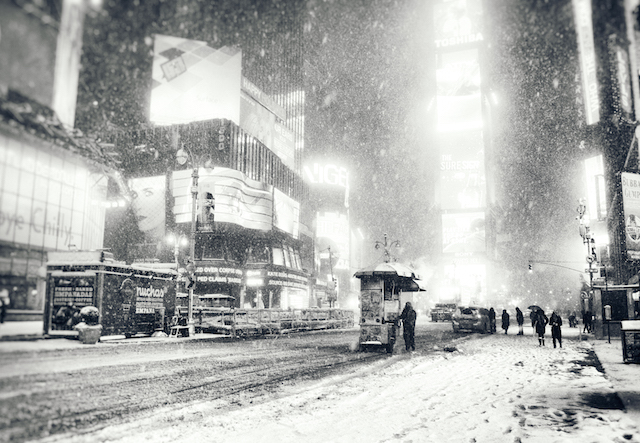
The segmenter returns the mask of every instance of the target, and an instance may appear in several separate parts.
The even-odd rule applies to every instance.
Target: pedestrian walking
[[[517,307],[516,308],[516,318],[519,329],[519,331],[517,335],[523,335],[524,313],[519,309],[521,308]]]
[[[502,328],[504,331],[504,332],[506,336],[510,323],[510,316],[506,310],[507,309],[503,309],[502,316]]]
[[[545,346],[544,336],[546,331],[546,326],[549,321],[546,315],[543,310],[536,310],[534,318],[534,326],[539,342],[539,346]]]
[[[489,310],[490,330],[490,331],[492,334],[496,332],[496,313],[493,307],[492,306]]]
[[[553,343],[553,347],[556,348],[556,341],[558,341],[559,347],[562,348],[562,336],[561,332],[562,320],[560,316],[554,311],[551,316],[549,323],[551,326],[552,339]]]
[[[399,318],[403,323],[403,336],[405,344],[406,351],[415,351],[415,326],[417,315],[410,302],[407,302]]]

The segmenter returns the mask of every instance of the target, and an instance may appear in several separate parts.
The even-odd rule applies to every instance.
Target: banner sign
[[[573,5],[576,31],[578,40],[578,47],[585,107],[586,121],[588,125],[598,123],[600,116],[596,67],[595,49],[594,44],[591,0],[572,0]]]
[[[636,260],[640,260],[640,174],[628,173],[621,173],[621,182],[623,201],[623,207],[625,228],[625,236],[627,255],[629,259]]]

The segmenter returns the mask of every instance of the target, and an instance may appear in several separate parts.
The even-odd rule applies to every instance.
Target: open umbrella
[[[532,305],[528,306],[528,310],[529,309],[533,311],[543,311],[543,309],[536,305]]]

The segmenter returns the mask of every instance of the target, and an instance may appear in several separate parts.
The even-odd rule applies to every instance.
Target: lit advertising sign
[[[628,173],[621,173],[621,183],[623,199],[623,205],[625,229],[625,235],[627,254],[629,259],[636,260],[640,260],[640,174]]]
[[[344,214],[333,212],[322,212],[317,214],[317,221],[316,238],[325,240],[322,242],[318,242],[319,247],[325,248],[330,246],[332,257],[331,257],[333,269],[349,269],[349,244],[350,234],[348,217]],[[329,259],[328,252],[326,258]]]
[[[199,186],[198,191],[200,199],[209,193],[215,198],[214,221],[237,224],[246,228],[267,231],[272,230],[273,220],[273,193],[270,185],[251,179],[239,171],[227,168],[216,167],[215,169],[199,168]],[[176,223],[191,223],[191,170],[173,171],[173,195],[175,200],[174,211]],[[204,207],[200,203],[199,208]]]
[[[242,55],[239,49],[228,47],[217,49],[209,47],[206,42],[156,34],[154,41],[154,54],[152,72],[152,86],[150,106],[150,121],[160,125],[183,124],[191,122],[221,118],[232,120],[236,125],[240,123],[241,63]]]
[[[615,67],[617,84],[618,102],[622,112],[624,112],[626,118],[630,118],[632,111],[632,96],[629,69],[629,58],[626,50],[616,44],[610,44],[611,57],[613,58],[613,64]]]
[[[604,220],[607,215],[607,208],[604,172],[604,164],[602,155],[601,155],[584,160],[585,167],[587,196],[588,203],[587,208],[588,215],[590,220]]]
[[[299,238],[299,224],[300,204],[276,188],[274,188],[273,196],[274,208],[274,215],[273,226],[289,234],[294,238]]]
[[[107,178],[101,174],[94,174],[79,160],[67,154],[53,155],[50,151],[39,150],[11,139],[0,134],[0,185],[0,241],[15,243],[54,250],[68,250],[70,246],[80,249],[101,249],[103,245],[105,210],[101,203],[106,200]]]
[[[436,73],[437,89],[437,101],[438,131],[447,132],[482,128],[483,122],[481,104],[481,80],[477,49],[443,53],[437,55],[438,65]]]
[[[305,176],[309,182],[315,185],[326,185],[345,188],[349,187],[349,181],[348,172],[346,168],[333,164],[326,164],[312,163],[314,164],[304,166]]]
[[[197,266],[194,273],[196,277],[196,282],[205,283],[229,283],[242,284],[243,269],[227,266],[220,267],[218,266]]]
[[[453,253],[459,255],[478,253],[485,252],[486,248],[485,237],[485,212],[474,212],[470,213],[442,214],[443,253]]]
[[[52,106],[61,122],[70,127],[74,127],[79,73],[79,68],[82,44],[82,36],[85,12],[85,2],[81,0],[63,0],[62,14],[57,42],[55,68],[54,84]]]
[[[481,26],[483,22],[482,17],[482,7],[481,0],[456,0],[452,1],[440,1],[434,5],[435,45],[438,49],[453,47],[464,44],[479,42],[483,40]]]
[[[595,52],[593,32],[592,11],[591,0],[572,0],[574,12],[575,24],[578,42],[578,48],[580,63],[586,119],[588,125],[597,123],[600,119],[597,76]]]
[[[136,217],[138,228],[143,234],[146,242],[159,242],[164,240],[166,222],[165,224],[166,179],[164,175],[159,176],[129,179],[128,185],[133,194],[133,198],[131,204],[132,209]]]
[[[439,145],[441,149],[440,162],[440,175],[438,195],[441,208],[445,210],[454,209],[478,209],[484,207],[486,202],[486,180],[484,166],[484,147],[482,131],[464,131],[466,132],[448,134],[444,137],[440,137]]]

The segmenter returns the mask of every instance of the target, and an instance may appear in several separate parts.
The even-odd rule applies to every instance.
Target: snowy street
[[[172,406],[156,408],[130,422],[126,420],[104,427],[87,428],[71,434],[60,433],[35,441],[48,442],[140,442],[208,441],[217,442],[392,442],[607,442],[640,441],[640,431],[631,416],[622,410],[622,405],[607,377],[601,372],[590,341],[579,341],[576,329],[566,328],[564,347],[554,349],[549,336],[545,347],[539,347],[529,328],[525,328],[526,336],[462,334],[456,336],[446,347],[418,338],[418,351],[407,355],[400,345],[396,354],[388,358],[374,358],[361,365],[347,367],[316,378],[302,378],[257,396],[246,392],[232,400],[222,398],[210,400],[202,398],[183,407]],[[428,323],[419,327],[419,334],[444,334],[445,325]],[[631,371],[638,366],[626,366]]]

